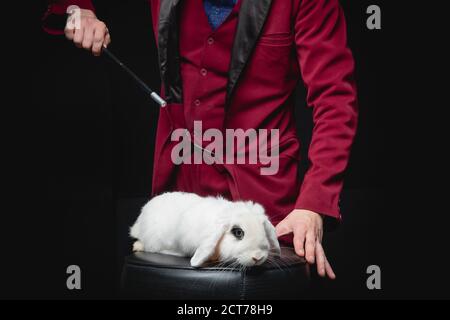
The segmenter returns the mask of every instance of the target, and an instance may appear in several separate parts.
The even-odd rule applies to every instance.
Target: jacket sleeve
[[[296,204],[295,209],[307,209],[329,217],[341,219],[339,207],[339,199],[343,184],[343,175],[347,166],[357,126],[357,94],[353,75],[354,71],[354,61],[351,52],[347,46],[346,24],[343,12],[337,0],[302,0],[295,21],[295,35],[296,47],[303,80],[307,90],[307,104],[313,108],[313,116],[314,126],[309,153],[310,166],[304,178]]]
[[[92,0],[54,0],[52,1],[48,0],[48,8],[42,20],[43,24],[43,28],[46,32],[50,34],[59,35],[64,33],[64,28],[66,19],[65,15],[68,7],[72,5],[75,5],[82,9],[87,9],[95,11],[95,9],[91,1]]]

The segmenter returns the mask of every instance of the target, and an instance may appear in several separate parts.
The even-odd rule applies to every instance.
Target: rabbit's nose
[[[261,257],[259,257],[259,258],[253,256],[252,258],[256,264],[258,262],[263,258]]]

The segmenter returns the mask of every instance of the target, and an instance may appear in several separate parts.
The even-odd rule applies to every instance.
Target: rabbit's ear
[[[214,228],[211,232],[210,236],[204,239],[200,245],[195,252],[194,256],[190,259],[191,266],[195,267],[199,267],[203,264],[208,261],[208,260],[214,253],[219,242],[224,234],[228,228],[228,224],[222,223],[218,228]]]
[[[266,234],[267,238],[268,238],[271,249],[275,254],[273,255],[279,256],[281,255],[281,251],[278,239],[277,240],[276,232],[274,227],[270,222],[269,220],[265,219],[264,222],[264,227]]]

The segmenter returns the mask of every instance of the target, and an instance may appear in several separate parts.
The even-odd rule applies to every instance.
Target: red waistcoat
[[[211,128],[222,128],[225,115],[225,104],[228,75],[234,37],[237,25],[240,2],[239,0],[232,12],[220,27],[214,31],[208,21],[203,5],[203,0],[191,0],[182,2],[180,10],[180,36],[179,47],[181,63],[181,75],[183,87],[183,105],[187,128],[191,130],[195,120],[202,120],[204,130]]]
[[[231,50],[238,21],[239,1],[228,17],[219,28],[213,30],[208,21],[203,5],[203,0],[183,1],[180,7],[180,27],[183,31],[180,35],[179,45],[181,73],[183,88],[183,105],[185,125],[193,137],[193,131],[194,121],[201,121],[203,131],[211,128],[218,129],[224,128],[226,91],[229,67],[231,59]],[[226,172],[222,167],[203,164],[194,164],[192,159],[192,164],[182,164],[175,169],[174,185],[176,190],[196,193],[203,196],[214,195],[220,195],[230,199],[235,198],[225,176]],[[206,146],[202,141],[195,141],[199,145]]]

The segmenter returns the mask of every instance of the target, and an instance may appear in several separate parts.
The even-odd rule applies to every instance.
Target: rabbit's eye
[[[233,227],[231,230],[231,232],[234,236],[235,237],[239,240],[241,240],[244,236],[244,231],[239,227]]]

